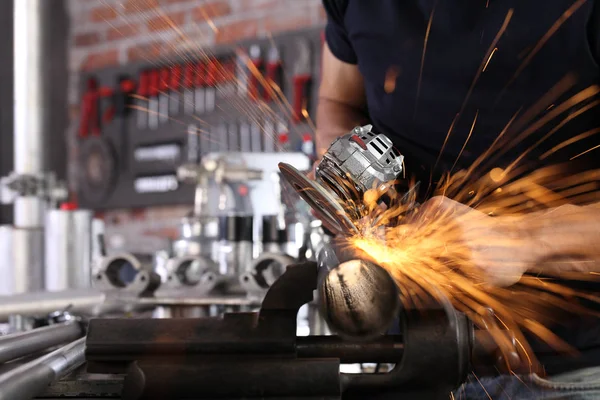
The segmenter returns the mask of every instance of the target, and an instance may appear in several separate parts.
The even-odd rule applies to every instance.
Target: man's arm
[[[355,127],[366,123],[366,117],[364,111],[366,105],[363,78],[356,65],[343,62],[333,55],[328,45],[326,43],[323,50],[322,79],[319,92],[319,100],[317,108],[317,117],[316,122],[317,126],[316,137],[317,156],[319,160],[336,138],[345,134]]]
[[[550,274],[559,274],[563,272],[600,272],[600,202],[586,206],[565,205],[539,213],[534,213],[524,218],[523,222],[518,227],[523,237],[530,241],[535,254],[536,264],[532,270]]]

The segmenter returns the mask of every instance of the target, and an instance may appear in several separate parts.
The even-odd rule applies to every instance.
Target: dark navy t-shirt
[[[513,137],[583,90],[600,82],[600,24],[600,2],[566,0],[423,0],[323,0],[328,17],[326,40],[334,56],[344,62],[357,65],[364,78],[369,117],[376,131],[389,135],[405,158],[407,173],[425,183],[456,164],[455,169],[467,167],[489,147],[513,116],[518,115],[505,137]],[[585,133],[600,126],[600,110],[594,103],[597,96],[574,105],[546,123],[488,167],[504,167],[515,159],[520,153],[545,136],[550,136],[533,149],[521,163],[530,170],[544,165],[568,162],[574,170],[600,168],[600,147],[570,163],[571,157],[600,144],[600,134]],[[572,317],[568,323],[556,327],[554,331],[583,352],[578,360],[557,357],[541,357],[550,374],[588,365],[600,365],[600,320]],[[541,161],[539,156],[566,140],[582,135],[587,137],[555,152]],[[573,283],[574,287],[600,293],[600,285]],[[442,148],[444,149],[435,171],[431,171]],[[430,25],[425,54],[423,50],[430,17]],[[571,78],[572,85],[557,85]],[[537,105],[536,113],[527,112]],[[575,116],[565,122],[567,115]],[[447,135],[452,124],[452,134]]]

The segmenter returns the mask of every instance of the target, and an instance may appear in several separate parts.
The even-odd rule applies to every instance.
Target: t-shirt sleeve
[[[326,12],[327,18],[327,22],[325,30],[325,35],[326,41],[333,55],[341,61],[351,64],[357,64],[357,58],[354,50],[348,36],[344,21],[345,12],[348,0],[322,0],[323,6]]]

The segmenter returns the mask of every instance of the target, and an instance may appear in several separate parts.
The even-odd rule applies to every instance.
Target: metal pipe
[[[83,327],[79,322],[72,321],[40,328],[25,332],[12,334],[0,337],[0,364],[9,361],[17,359],[28,355],[35,354],[43,350],[76,340],[85,334]]]
[[[44,137],[43,133],[45,112],[44,91],[46,84],[43,79],[44,67],[43,55],[44,51],[43,44],[47,4],[46,0],[13,0],[14,12],[14,134],[14,158],[15,174],[37,174],[43,171],[45,166]],[[20,221],[14,221],[18,226]]]
[[[28,293],[10,296],[0,296],[0,322],[6,322],[10,315],[41,315],[57,311],[64,310],[68,308],[70,312],[76,313],[81,312],[87,313],[91,312],[94,313],[101,308],[106,299],[106,295],[102,292],[90,289],[81,289],[79,290],[73,290],[57,292],[40,292]]]
[[[44,171],[45,163],[44,127],[48,113],[44,91],[47,84],[44,80],[44,52],[43,39],[49,15],[48,11],[51,6],[45,0],[13,0],[14,26],[13,34],[14,50],[14,173],[19,176],[31,176],[39,178]],[[14,273],[14,294],[43,289],[43,245],[43,231],[44,201],[34,192],[19,195],[14,201],[15,249],[12,265]]]
[[[22,365],[0,376],[0,400],[28,400],[42,394],[47,388],[49,384],[63,377],[66,373],[83,364],[85,360],[85,338],[81,338],[47,355]]]

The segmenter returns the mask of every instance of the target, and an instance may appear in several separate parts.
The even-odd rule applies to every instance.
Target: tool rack
[[[216,47],[205,52],[212,56],[208,59],[190,53],[178,58],[170,57],[168,62],[140,63],[88,72],[82,76],[81,99],[82,114],[79,126],[78,155],[79,159],[78,202],[83,207],[99,210],[193,203],[195,186],[178,183],[176,168],[183,163],[199,162],[203,155],[212,152],[245,151],[258,152],[298,151],[312,152],[314,138],[308,116],[314,116],[320,72],[323,29],[319,27],[286,33],[276,37],[250,40],[233,45]],[[288,110],[276,104],[259,82],[247,73],[254,68],[280,84]],[[272,134],[275,138],[273,142],[264,139]]]

